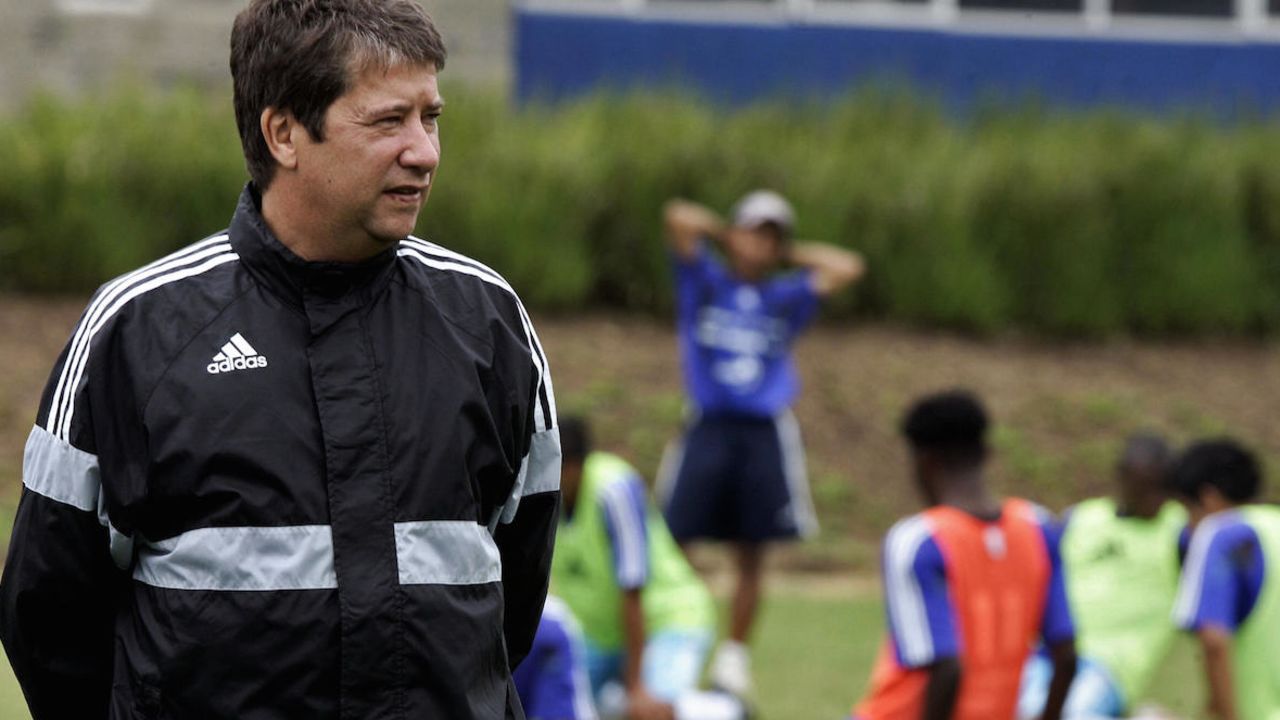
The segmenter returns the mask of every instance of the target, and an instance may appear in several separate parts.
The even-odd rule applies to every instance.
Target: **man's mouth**
[[[395,199],[408,202],[420,200],[425,194],[429,186],[428,182],[421,184],[404,184],[391,187],[384,191],[384,194],[393,196]]]
[[[409,199],[420,197],[425,192],[426,186],[413,186],[405,185],[403,186],[396,186],[384,192]]]

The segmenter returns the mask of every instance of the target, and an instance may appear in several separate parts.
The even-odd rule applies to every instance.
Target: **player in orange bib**
[[[901,429],[910,446],[915,478],[928,508],[895,524],[886,537],[882,558],[889,636],[877,660],[868,695],[853,711],[853,720],[1013,720],[1023,664],[1039,639],[1049,646],[1055,670],[1042,720],[1058,720],[1075,668],[1074,631],[1068,607],[1057,550],[1057,533],[1048,512],[1023,499],[997,499],[987,488],[983,477],[988,419],[977,399],[967,392],[955,391],[924,397],[907,413]]]

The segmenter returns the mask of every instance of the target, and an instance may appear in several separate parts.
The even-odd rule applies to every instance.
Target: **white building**
[[[0,111],[13,109],[37,89],[63,94],[78,94],[103,89],[122,78],[165,86],[184,81],[211,87],[229,86],[228,54],[229,34],[233,18],[247,0],[0,0]],[[423,0],[444,34],[450,54],[446,77],[474,83],[506,85],[509,73],[509,12],[506,0]]]

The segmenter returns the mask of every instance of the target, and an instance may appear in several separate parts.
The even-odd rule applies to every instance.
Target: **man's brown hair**
[[[235,116],[250,177],[261,190],[267,188],[277,167],[260,128],[261,113],[268,107],[291,112],[318,143],[324,140],[324,117],[328,107],[349,89],[352,81],[367,67],[403,64],[434,65],[437,71],[443,69],[447,54],[441,36],[422,7],[412,0],[254,0],[235,19],[231,35],[230,67],[233,80]]]

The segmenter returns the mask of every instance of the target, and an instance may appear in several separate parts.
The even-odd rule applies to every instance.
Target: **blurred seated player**
[[[596,713],[587,676],[585,650],[579,625],[566,605],[554,595],[548,595],[530,652],[512,674],[527,720],[596,720]]]
[[[1165,487],[1172,454],[1164,439],[1147,433],[1129,437],[1116,466],[1116,496],[1085,500],[1066,512],[1060,547],[1067,592],[1081,661],[1062,715],[1070,719],[1122,717],[1145,690],[1177,632],[1169,617],[1178,585],[1180,536],[1186,526],[1186,514],[1178,503],[1168,499]],[[1029,660],[1024,676],[1018,716],[1025,719],[1037,718],[1042,712],[1052,673],[1050,658],[1042,651]]]
[[[987,415],[975,397],[961,390],[926,396],[910,409],[901,426],[910,448],[915,480],[928,508],[893,525],[886,538],[882,557],[889,637],[878,658],[867,697],[852,711],[855,720],[1011,720],[1015,717],[1021,672],[1033,645],[1040,639],[1049,649],[1054,670],[1042,718],[1058,720],[1077,664],[1072,629],[1052,525],[1047,512],[1022,499],[996,499],[985,483]]]
[[[1174,619],[1178,626],[1196,634],[1202,647],[1209,692],[1209,715],[1218,720],[1280,720],[1280,580],[1276,576],[1280,563],[1280,508],[1258,502],[1263,479],[1255,456],[1233,440],[1221,439],[1195,443],[1179,457],[1172,475],[1173,493],[1185,503],[1194,528],[1174,609]]]
[[[702,539],[733,542],[736,577],[727,640],[719,647],[710,672],[713,683],[741,696],[751,687],[748,641],[761,594],[764,548],[769,542],[811,535],[817,528],[805,472],[805,460],[798,426],[790,410],[800,387],[791,358],[791,345],[816,315],[821,299],[844,289],[865,273],[861,255],[831,244],[793,240],[794,212],[789,202],[775,192],[760,189],[745,196],[734,206],[728,223],[708,207],[676,198],[664,206],[665,237],[674,259],[678,329],[686,391],[695,411],[681,441],[673,443],[662,472],[663,510],[672,534],[680,544]]]
[[[618,456],[591,450],[589,429],[581,418],[563,417],[560,423],[562,458],[561,495],[563,507],[552,564],[552,590],[570,607],[583,629],[591,688],[602,717],[624,716],[633,720],[737,720],[745,715],[741,701],[727,694],[698,692],[698,682],[714,636],[716,619],[713,599],[670,536],[659,514],[648,500],[645,486],[638,472]]]

